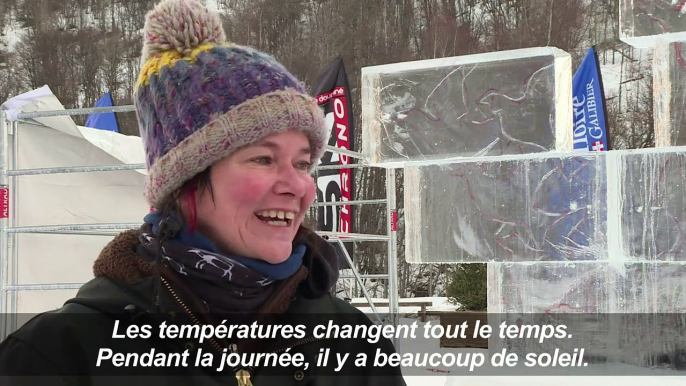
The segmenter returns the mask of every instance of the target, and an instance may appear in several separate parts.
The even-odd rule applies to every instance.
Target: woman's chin
[[[283,246],[279,245],[272,245],[274,246],[264,245],[258,249],[256,254],[254,254],[255,258],[266,262],[274,265],[282,263],[286,261],[290,256],[292,252],[292,246],[289,242],[288,244]]]

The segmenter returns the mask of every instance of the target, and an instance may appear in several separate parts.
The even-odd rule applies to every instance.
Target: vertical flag
[[[98,113],[96,114],[90,114],[87,119],[85,125],[87,127],[110,131],[119,133],[118,122],[115,113]],[[108,92],[95,103],[94,107],[106,107],[114,105],[112,99],[111,94]]]
[[[607,131],[607,116],[600,67],[595,47],[591,47],[573,77],[573,95],[574,129],[573,135],[574,141],[573,150],[577,152],[598,151],[605,151],[610,150],[609,135]]]
[[[595,169],[586,164],[594,160],[582,157],[561,161],[560,170],[564,178],[562,188],[550,192],[548,202],[548,211],[562,214],[556,221],[554,229],[547,233],[550,247],[546,247],[550,260],[575,260],[587,258],[595,252],[590,246],[595,226],[606,219],[595,217],[596,208],[577,207],[577,202],[586,202],[594,190]],[[595,47],[590,47],[572,79],[573,115],[573,151],[579,153],[611,150],[610,146],[604,95],[600,67]]]
[[[350,96],[350,89],[346,72],[342,59],[339,55],[329,66],[320,73],[317,80],[317,86],[314,92],[318,103],[324,112],[327,124],[331,129],[331,133],[328,145],[347,150],[353,150],[354,136],[352,109],[352,102]],[[317,198],[319,202],[350,201],[352,197],[353,181],[353,174],[350,168],[319,170],[317,174]],[[318,207],[317,211],[317,224],[319,230],[346,233],[352,233],[352,209],[350,205]],[[319,166],[330,165],[347,165],[353,162],[351,158],[342,154],[327,151],[321,159]],[[346,243],[346,248],[352,259],[354,246],[350,243]],[[348,268],[344,257],[339,263],[339,269]]]

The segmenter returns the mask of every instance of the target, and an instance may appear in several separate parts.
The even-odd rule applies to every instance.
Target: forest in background
[[[312,89],[319,73],[339,54],[343,58],[351,86],[356,134],[354,149],[361,149],[360,71],[362,67],[382,64],[542,46],[554,46],[571,53],[574,71],[591,45],[597,46],[603,72],[610,133],[613,149],[653,147],[651,51],[634,49],[618,39],[618,0],[219,0],[203,0],[207,5],[221,13],[228,41],[253,46],[273,55]],[[105,92],[110,92],[116,105],[131,105],[132,89],[139,66],[144,16],[159,1],[147,0],[0,0],[0,101],[47,84],[66,108],[91,107]],[[411,265],[404,262],[402,170],[396,171],[398,216],[399,296],[404,297],[445,296],[448,265]],[[356,266],[361,273],[386,273],[386,242],[360,242],[355,245]],[[354,198],[359,200],[385,198],[385,170],[373,168],[356,169]],[[355,206],[353,226],[356,233],[386,234],[385,205]],[[129,135],[139,135],[134,113],[118,113],[120,132]],[[387,297],[385,281],[368,280],[366,286],[373,296]],[[347,296],[361,296],[352,284],[346,291]],[[77,124],[84,125],[86,116],[73,116]]]

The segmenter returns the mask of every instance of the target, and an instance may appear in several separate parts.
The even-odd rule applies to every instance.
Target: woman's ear
[[[180,192],[175,200],[177,211],[185,224],[188,224],[190,233],[194,233],[197,221],[197,205],[196,194],[197,188],[195,183],[190,183],[180,189]]]

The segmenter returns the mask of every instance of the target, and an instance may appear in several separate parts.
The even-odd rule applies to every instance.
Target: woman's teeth
[[[256,212],[257,217],[263,221],[270,225],[283,227],[288,226],[295,216],[295,212],[285,211],[267,210]]]

